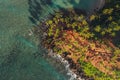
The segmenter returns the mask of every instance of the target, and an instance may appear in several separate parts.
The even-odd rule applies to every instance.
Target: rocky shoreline
[[[82,70],[79,65],[76,64],[72,61],[73,60],[67,57],[66,58],[66,54],[58,55],[60,54],[54,53],[52,49],[51,49],[47,51],[49,52],[48,55],[48,56],[52,57],[54,59],[59,62],[61,62],[64,66],[67,72],[67,75],[71,77],[70,78],[69,80],[95,80],[93,78],[86,76]]]
[[[48,56],[49,56],[55,59],[60,62],[64,65],[67,72],[67,75],[70,76],[71,76],[69,80],[86,80],[82,78],[69,68],[71,67],[69,66],[73,66],[69,63],[69,61],[64,58],[60,55],[56,53],[53,52],[53,50],[49,50]]]

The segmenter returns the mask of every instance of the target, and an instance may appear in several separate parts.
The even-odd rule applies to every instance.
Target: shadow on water
[[[49,8],[51,8],[51,10],[53,9],[49,6],[48,10],[47,9],[45,10],[44,8],[46,7],[48,7],[48,3],[49,5],[52,5],[51,0],[28,0],[28,4],[29,4],[29,11],[31,16],[29,16],[30,21],[31,20],[31,22],[33,22],[35,25],[37,21],[39,21],[44,18],[44,16],[47,16],[48,14],[52,14],[50,13]],[[47,14],[47,15],[44,15],[44,14]],[[52,13],[53,11],[51,11]],[[47,14],[47,13],[49,13]],[[47,11],[46,10],[47,10]]]
[[[73,10],[77,13],[75,14],[79,14],[82,13],[86,15],[86,11],[85,10],[80,8],[79,6],[81,3],[79,0],[78,4],[75,0],[71,0],[67,1],[67,0],[61,2],[68,7],[60,6],[62,5],[56,4],[53,2],[56,0],[28,0],[29,7],[29,11],[31,16],[29,16],[30,21],[35,24],[38,22],[36,21],[41,21],[46,19],[52,16],[55,12],[60,11],[61,11],[65,13],[69,14],[68,9],[70,8],[75,9]],[[69,7],[71,4],[72,6],[73,7]],[[66,4],[70,3],[69,4],[69,5]]]

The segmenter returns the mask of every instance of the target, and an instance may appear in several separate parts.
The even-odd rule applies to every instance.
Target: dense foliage
[[[93,31],[97,38],[103,38],[107,37],[106,38],[115,40],[116,43],[116,40],[118,45],[118,42],[120,46],[120,34],[119,36],[120,32],[120,0],[106,0],[106,3],[104,7],[99,11],[93,15],[91,16],[92,20],[90,18],[91,22],[90,26],[92,27],[91,30],[92,31]]]
[[[82,37],[87,38],[93,37],[93,34],[89,32],[89,25],[85,18],[86,17],[82,14],[78,15],[74,13],[70,12],[67,14],[61,13],[63,12],[60,12],[56,13],[53,19],[46,21],[45,25],[46,24],[48,26],[49,26],[48,34],[49,38],[51,36],[55,38],[57,37],[58,38],[60,32],[58,31],[69,30],[73,30],[79,33]]]

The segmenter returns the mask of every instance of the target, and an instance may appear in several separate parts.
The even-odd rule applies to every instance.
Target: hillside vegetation
[[[67,53],[67,55],[63,57],[72,59],[74,65],[79,65],[79,66],[76,70],[80,67],[85,75],[89,77],[91,77],[96,80],[119,80],[120,78],[119,74],[120,72],[120,1],[118,0],[106,0],[106,4],[105,5],[102,9],[95,13],[89,16],[87,16],[84,14],[79,14],[75,13],[74,9],[70,9],[70,10],[66,12],[62,11],[56,12],[50,19],[40,23],[38,27],[34,30],[39,34],[42,31],[44,35],[45,33],[42,43],[47,49],[51,49],[55,52],[61,55],[62,55],[65,53]]]

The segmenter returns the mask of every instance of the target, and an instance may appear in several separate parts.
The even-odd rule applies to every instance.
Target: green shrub
[[[114,79],[107,75],[103,73],[93,66],[91,63],[85,62],[84,62],[81,58],[79,62],[84,72],[87,76],[92,77],[96,80],[114,80]]]

